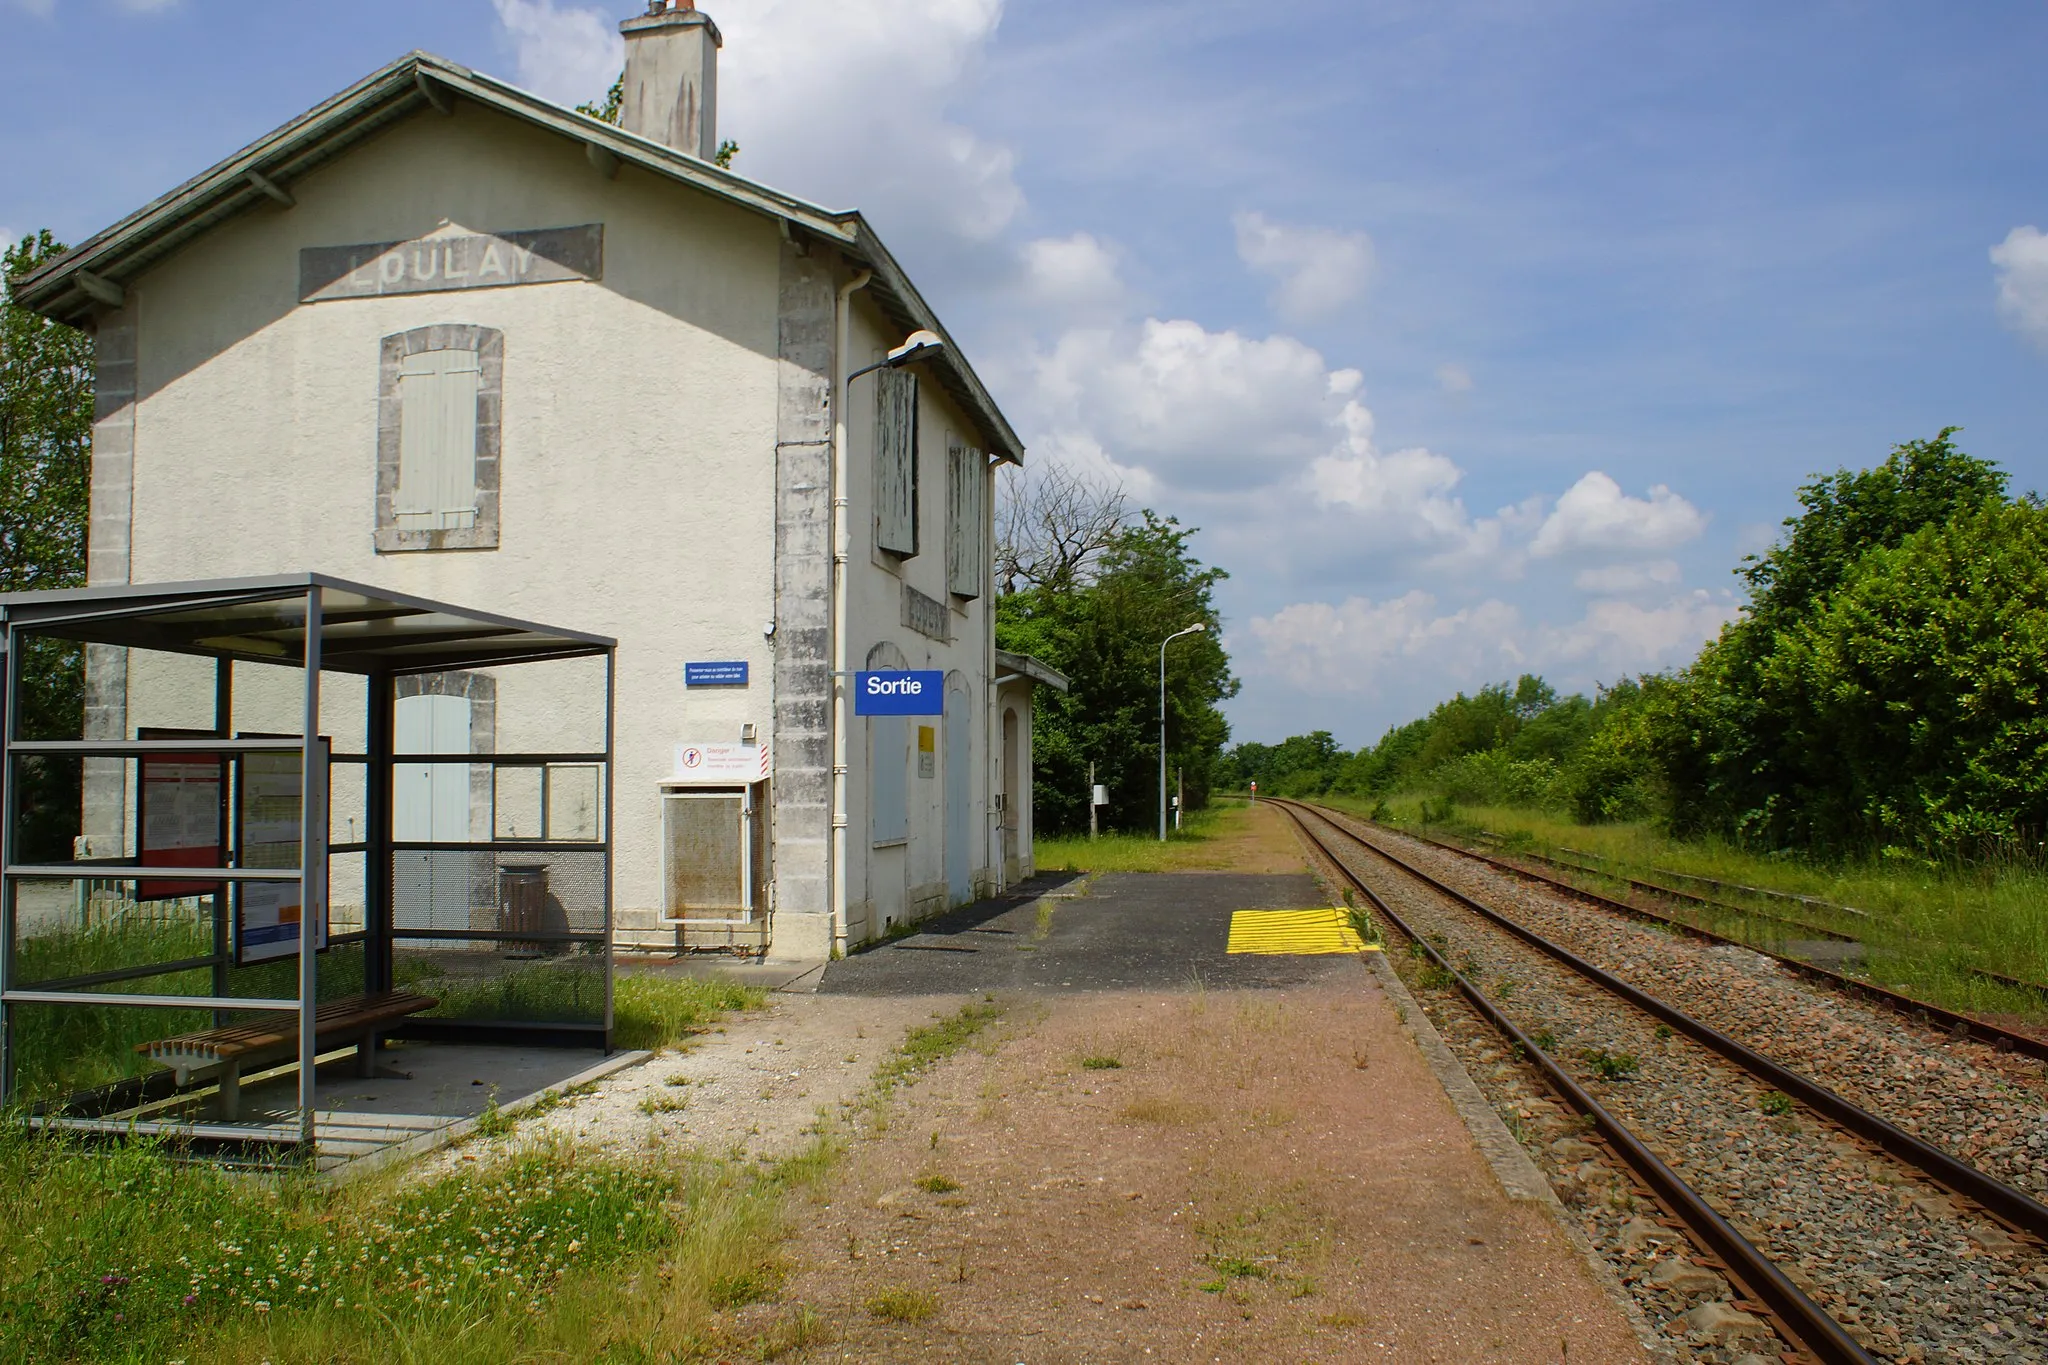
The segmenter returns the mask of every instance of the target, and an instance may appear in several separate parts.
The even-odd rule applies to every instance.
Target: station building
[[[659,0],[628,21],[620,126],[575,112],[444,59],[416,52],[371,75],[13,284],[17,301],[96,337],[97,377],[88,582],[172,583],[308,571],[530,619],[559,621],[618,640],[612,791],[579,765],[506,776],[488,767],[508,701],[490,673],[436,675],[401,688],[395,724],[401,752],[477,754],[479,764],[400,767],[393,804],[400,838],[612,835],[615,942],[619,947],[764,950],[779,958],[821,957],[1031,874],[1031,690],[1066,680],[994,645],[991,544],[995,469],[1024,457],[1015,432],[935,315],[859,212],[823,210],[715,165],[717,26],[686,0]],[[135,738],[159,683],[118,648],[88,650],[86,738]],[[400,916],[489,913],[493,878],[426,865],[399,869]],[[134,783],[87,777],[80,859],[119,859],[137,843]],[[852,682],[863,669],[938,673],[944,702],[917,716],[858,715]],[[546,750],[547,734],[523,734],[507,748]]]

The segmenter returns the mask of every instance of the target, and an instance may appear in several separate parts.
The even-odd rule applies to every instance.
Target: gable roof
[[[875,275],[867,291],[884,316],[901,331],[930,330],[945,338],[946,346],[932,366],[943,388],[982,428],[992,456],[1021,464],[1023,444],[953,340],[859,211],[829,211],[435,55],[415,51],[365,78],[75,247],[12,281],[13,300],[56,321],[77,324],[145,271],[222,222],[289,193],[288,185],[401,120],[425,110],[448,109],[457,96],[582,143],[594,162],[628,164],[782,222],[786,233],[828,243]]]

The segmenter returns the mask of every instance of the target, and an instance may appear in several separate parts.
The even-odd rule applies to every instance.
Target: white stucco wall
[[[218,228],[130,287],[140,330],[132,580],[212,578],[311,569],[499,613],[610,635],[619,639],[616,905],[622,919],[660,907],[659,789],[679,740],[737,738],[742,722],[769,723],[771,656],[761,628],[773,615],[771,559],[778,230],[772,222],[628,170],[606,182],[572,144],[465,104],[453,118],[418,116],[294,185],[295,209],[263,209]],[[500,548],[377,555],[372,547],[380,340],[391,333],[451,321],[501,330],[505,347]],[[475,231],[605,223],[604,280],[298,304],[298,248],[406,239],[432,232],[446,221]],[[569,686],[534,669],[502,671],[500,750],[558,745],[557,718],[575,718]],[[753,684],[745,690],[685,694],[685,659],[747,659]]]

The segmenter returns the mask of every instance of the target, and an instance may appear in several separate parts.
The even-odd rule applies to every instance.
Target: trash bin
[[[522,864],[499,866],[499,931],[507,936],[501,946],[506,958],[536,958],[543,955],[546,947],[538,940],[517,936],[544,933],[547,886],[547,864]]]

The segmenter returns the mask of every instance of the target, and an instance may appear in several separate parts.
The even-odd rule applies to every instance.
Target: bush
[[[1438,765],[1423,782],[1451,802],[1475,805],[1504,806],[1547,806],[1555,801],[1558,767],[1550,758],[1516,760],[1504,750],[1496,749],[1462,756]]]

